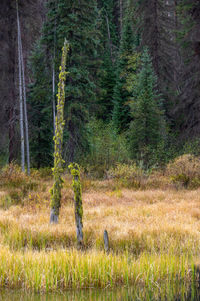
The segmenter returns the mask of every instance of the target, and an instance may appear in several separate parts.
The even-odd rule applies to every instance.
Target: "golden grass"
[[[18,288],[23,288],[30,291],[43,292],[63,290],[71,288],[76,288],[76,289],[97,287],[100,288],[112,288],[118,285],[150,286],[161,285],[165,281],[172,283],[174,279],[186,282],[190,280],[191,274],[187,257],[178,257],[171,255],[163,255],[159,257],[154,255],[150,256],[144,252],[137,260],[126,254],[120,255],[111,254],[106,256],[104,252],[88,251],[90,252],[79,252],[73,249],[71,251],[61,250],[47,252],[43,251],[38,252],[30,251],[23,253],[19,251],[13,253],[7,248],[1,245],[0,256],[0,287],[13,289]]]
[[[12,206],[8,210],[0,209],[0,239],[2,244],[0,248],[0,287],[17,288],[17,287],[35,291],[45,291],[70,288],[97,287],[111,287],[118,284],[127,285],[159,285],[164,281],[170,282],[176,279],[191,280],[191,263],[200,254],[200,189],[192,191],[184,190],[152,190],[138,191],[121,188],[114,189],[114,184],[112,180],[102,181],[84,181],[83,190],[83,206],[84,210],[83,225],[85,250],[81,253],[74,250],[76,243],[76,235],[74,215],[73,195],[68,179],[64,186],[62,204],[58,225],[49,225],[50,210],[49,205],[49,189],[52,185],[51,180],[43,180],[38,185],[38,191],[29,191],[23,200],[22,205]],[[105,228],[108,232],[110,241],[111,254],[107,256],[103,251],[103,234]],[[4,186],[0,195],[0,200],[6,196],[6,189]]]
[[[172,252],[177,255],[187,251],[191,255],[198,254],[200,246],[200,222],[199,218],[200,210],[200,190],[192,191],[163,191],[159,190],[145,191],[136,191],[123,189],[120,191],[104,191],[96,192],[92,190],[83,193],[83,197],[84,215],[83,219],[84,227],[84,239],[86,247],[91,247],[102,250],[103,246],[103,239],[102,239],[104,228],[108,231],[112,250],[116,252],[127,250],[138,256],[142,252],[147,251],[152,253],[157,252]],[[49,206],[48,185],[47,186],[47,191],[39,193],[34,192],[30,193],[23,206],[13,206],[6,210],[0,210],[0,230],[4,242],[14,249],[18,249],[25,247],[36,249],[49,248],[68,247],[75,246],[76,235],[75,228],[73,200],[72,192],[63,191],[63,195],[64,203],[61,209],[60,216],[59,225],[53,226],[49,226],[49,220],[50,210]]]

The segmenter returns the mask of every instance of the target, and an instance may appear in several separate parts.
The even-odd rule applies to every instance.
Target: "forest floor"
[[[191,284],[200,251],[200,189],[194,190],[177,190],[173,189],[159,190],[135,190],[115,186],[113,180],[83,180],[83,221],[84,247],[82,251],[76,249],[76,235],[73,196],[70,177],[66,176],[62,193],[62,203],[58,225],[49,225],[50,209],[50,195],[49,190],[52,185],[52,179],[41,179],[37,178],[31,188],[24,193],[23,200],[19,201],[18,197],[22,188],[15,186],[14,193],[8,183],[0,186],[0,242],[0,287],[9,288],[22,288],[26,290],[45,292],[73,288],[100,287],[100,288],[111,287],[118,285],[127,285],[147,286],[157,294],[161,292],[163,283],[175,286],[174,290],[180,294],[180,283],[184,284],[184,290]],[[108,232],[110,243],[110,254],[105,254],[103,246],[103,235],[105,228]],[[11,203],[11,196],[17,199],[18,204]]]

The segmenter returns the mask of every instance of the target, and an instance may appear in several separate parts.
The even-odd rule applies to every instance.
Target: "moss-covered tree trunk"
[[[59,212],[60,208],[61,196],[61,191],[63,183],[62,175],[63,169],[62,149],[63,137],[63,132],[65,123],[64,120],[64,115],[65,93],[65,86],[66,76],[67,72],[65,71],[66,67],[66,60],[69,48],[69,45],[65,39],[64,47],[63,47],[61,64],[60,69],[58,89],[57,102],[57,112],[55,129],[54,144],[54,166],[53,170],[54,180],[54,184],[51,190],[51,206],[50,223],[58,223]]]
[[[77,233],[77,239],[78,247],[80,247],[82,246],[83,238],[83,234],[82,230],[83,226],[82,219],[83,215],[82,198],[82,193],[80,179],[80,169],[78,164],[74,163],[69,165],[69,168],[73,177],[73,184],[72,184],[74,192],[75,210],[75,218]]]

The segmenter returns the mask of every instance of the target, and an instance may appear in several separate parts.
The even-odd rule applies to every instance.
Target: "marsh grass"
[[[137,292],[138,296],[146,300],[154,300],[162,294],[173,300],[173,294],[186,295],[192,282],[196,279],[193,261],[200,254],[200,190],[175,190],[171,189],[159,190],[138,190],[128,189],[118,185],[113,179],[103,181],[88,179],[83,179],[83,203],[84,213],[83,217],[84,245],[83,251],[79,252],[74,249],[76,245],[76,235],[74,215],[73,194],[69,175],[65,175],[65,181],[62,193],[62,204],[58,225],[50,226],[49,221],[50,210],[49,205],[49,189],[53,183],[48,170],[44,170],[42,176],[34,170],[34,181],[37,185],[27,189],[18,202],[9,202],[8,195],[13,187],[8,184],[5,174],[4,183],[0,188],[0,203],[5,203],[0,212],[0,240],[2,244],[0,248],[0,288],[16,289],[21,288],[28,291],[45,292],[79,288],[113,288],[117,286],[131,286],[142,289]],[[103,251],[103,233],[106,228],[109,235],[111,253],[107,256]],[[15,188],[20,193],[25,181],[21,175],[22,179]],[[18,176],[12,175],[15,184]]]
[[[170,255],[163,255],[157,256],[144,253],[137,259],[127,254],[120,255],[112,254],[106,256],[104,252],[91,251],[87,252],[79,252],[73,249],[69,251],[61,250],[47,252],[43,251],[37,252],[30,251],[24,252],[11,252],[7,247],[2,247],[0,253],[0,260],[1,264],[0,269],[0,287],[14,289],[21,288],[32,291],[39,292],[44,292],[64,290],[71,288],[112,288],[118,285],[129,286],[138,286],[152,288],[163,285],[161,284],[166,281],[171,285],[175,280],[177,283],[190,281],[191,275],[191,271],[188,258],[184,256],[178,257]]]

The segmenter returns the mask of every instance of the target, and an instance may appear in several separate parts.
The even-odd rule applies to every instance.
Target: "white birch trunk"
[[[22,82],[22,71],[21,60],[20,41],[20,31],[19,18],[18,7],[18,3],[16,0],[17,10],[17,19],[18,37],[18,60],[19,78],[19,93],[20,111],[20,125],[21,143],[21,166],[23,173],[25,170],[25,159],[24,142],[24,130],[23,111],[23,101]]]
[[[29,176],[30,174],[30,158],[29,145],[29,141],[28,124],[27,110],[26,101],[27,103],[26,94],[26,89],[25,76],[24,63],[22,47],[22,41],[21,36],[20,23],[19,26],[19,33],[20,51],[22,75],[23,94],[23,98],[24,102],[23,101],[24,107],[24,112],[25,130],[26,143],[27,159],[27,170]]]

